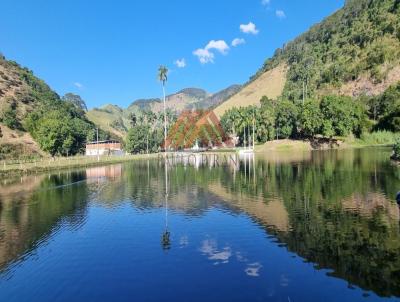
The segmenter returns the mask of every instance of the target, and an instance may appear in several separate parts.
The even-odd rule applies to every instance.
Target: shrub
[[[365,144],[372,145],[391,145],[395,143],[397,139],[400,139],[400,135],[389,131],[375,131],[377,132],[367,133],[363,133],[360,138]]]
[[[393,148],[393,152],[392,159],[399,160],[400,160],[400,139],[397,139],[395,144]]]
[[[16,111],[11,108],[10,108],[6,110],[5,110],[1,118],[2,123],[11,129],[16,129],[20,128],[20,124],[16,116]]]

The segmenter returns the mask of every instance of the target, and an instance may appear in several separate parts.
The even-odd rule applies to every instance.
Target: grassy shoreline
[[[158,158],[159,154],[141,154],[139,155],[133,155],[117,156],[113,157],[107,156],[100,157],[99,160],[95,157],[78,156],[66,158],[46,158],[36,161],[12,161],[11,163],[7,163],[7,161],[0,162],[0,178],[3,178],[7,176],[24,175],[34,174],[44,172],[62,170],[79,168],[101,166],[116,164],[136,160],[151,159]]]
[[[44,172],[71,169],[109,165],[127,162],[135,160],[152,159],[156,159],[163,154],[157,153],[152,154],[145,154],[118,156],[113,157],[107,156],[100,157],[99,161],[96,157],[77,156],[66,158],[62,157],[58,158],[45,158],[35,161],[26,161],[20,160],[0,162],[0,178],[11,176],[26,175]],[[344,140],[337,146],[333,148],[313,148],[310,141],[294,140],[282,140],[267,142],[266,144],[256,145],[255,152],[259,154],[271,152],[295,152],[302,151],[307,152],[315,150],[348,149],[357,148],[390,146],[393,144],[380,144],[363,141],[359,139],[349,141]],[[205,153],[221,154],[237,152],[240,148],[213,150]]]
[[[377,133],[370,135],[363,135],[362,138],[346,137],[335,137],[330,140],[323,138],[317,138],[313,140],[307,139],[285,139],[270,141],[261,145],[256,145],[256,152],[287,152],[304,151],[327,150],[355,149],[369,147],[389,147],[395,145],[396,138],[400,136],[399,134],[389,133]]]

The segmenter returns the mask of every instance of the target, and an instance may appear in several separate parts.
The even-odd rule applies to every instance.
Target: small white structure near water
[[[111,140],[106,140],[108,141],[102,141],[88,142],[86,145],[86,153],[85,151],[86,156],[94,156],[115,155],[124,155],[120,142]]]

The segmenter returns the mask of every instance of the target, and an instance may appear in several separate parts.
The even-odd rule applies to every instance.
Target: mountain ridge
[[[123,137],[130,126],[130,114],[140,114],[145,111],[151,111],[154,113],[159,113],[163,112],[163,102],[161,98],[151,98],[147,99],[139,99],[135,100],[126,108],[122,108],[116,105],[108,104],[102,106],[98,108],[94,108],[86,113],[88,119],[98,125],[103,129],[121,137]],[[184,88],[175,93],[166,96],[166,106],[167,110],[171,110],[179,114],[181,112],[185,110],[202,109],[212,108],[223,102],[229,97],[239,91],[242,85],[234,84],[222,90],[212,94],[201,88]]]

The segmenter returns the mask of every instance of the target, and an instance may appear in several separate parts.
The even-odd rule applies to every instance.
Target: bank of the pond
[[[157,154],[142,154],[138,155],[112,156],[106,156],[98,158],[96,157],[88,157],[82,156],[70,157],[48,158],[44,158],[36,160],[31,160],[23,161],[25,160],[6,161],[0,162],[0,177],[4,177],[13,175],[32,174],[57,170],[73,169],[77,168],[99,166],[109,165],[114,164],[137,160],[156,158],[160,155]]]
[[[360,139],[337,138],[332,140],[325,139],[307,140],[298,140],[286,139],[271,141],[261,145],[257,145],[255,148],[256,153],[271,152],[291,152],[320,150],[343,149],[356,148],[392,146],[394,144],[388,143],[383,143],[367,141]]]
[[[100,157],[99,161],[96,157],[77,156],[73,157],[44,158],[35,160],[24,160],[4,161],[0,162],[0,177],[5,177],[11,175],[33,174],[43,172],[58,170],[72,169],[86,167],[101,166],[126,162],[134,160],[149,159],[158,158],[161,154],[158,153],[154,154],[145,154],[118,156],[108,156]],[[392,144],[382,144],[367,142],[360,139],[342,139],[338,138],[333,140],[295,140],[287,139],[271,141],[264,144],[255,146],[255,153],[282,152],[286,153],[303,151],[304,152],[316,150],[340,149],[388,146]],[[235,153],[241,148],[223,148],[225,149],[211,150],[203,154],[230,154]]]

